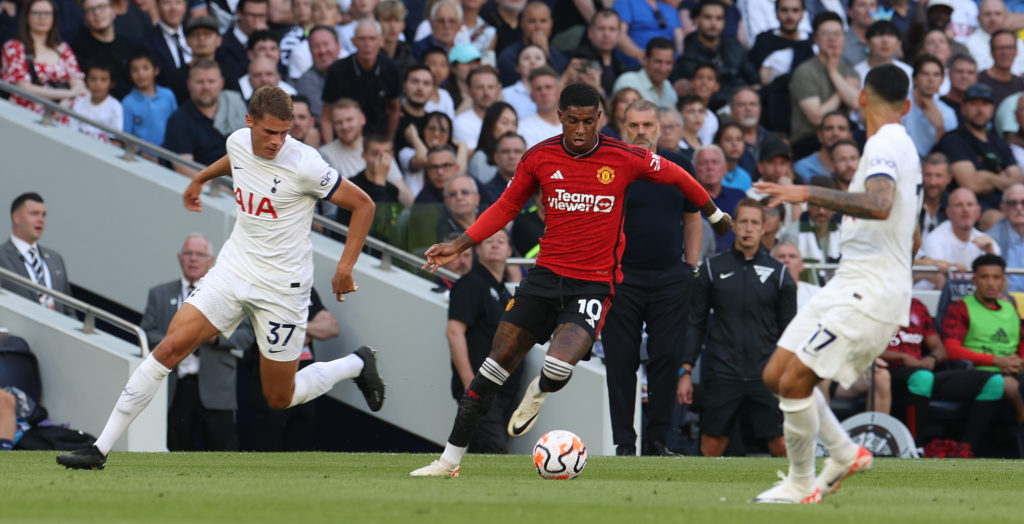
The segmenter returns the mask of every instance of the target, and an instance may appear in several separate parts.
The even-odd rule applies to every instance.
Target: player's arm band
[[[708,217],[709,221],[713,224],[717,223],[725,216],[721,209],[716,208],[715,212]]]

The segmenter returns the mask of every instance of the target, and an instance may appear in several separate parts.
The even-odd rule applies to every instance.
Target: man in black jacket
[[[764,206],[756,200],[744,197],[735,208],[734,230],[736,235],[734,248],[705,261],[693,287],[688,329],[679,372],[678,394],[680,403],[689,404],[693,401],[692,368],[702,348],[706,349],[703,364],[704,406],[701,423],[701,453],[705,456],[721,456],[726,448],[735,423],[741,413],[750,416],[755,437],[764,440],[774,456],[786,456],[783,434],[783,417],[776,400],[763,383],[762,372],[781,334],[796,313],[796,285],[783,264],[772,258],[760,243],[763,234]],[[714,319],[708,322],[712,309]]]

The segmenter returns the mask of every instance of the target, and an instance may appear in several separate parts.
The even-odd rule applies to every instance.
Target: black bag
[[[70,89],[70,82],[65,82],[43,84],[38,76],[35,68],[32,54],[26,54],[27,68],[33,84],[55,88]]]
[[[96,441],[95,437],[84,432],[59,426],[43,426],[27,430],[14,448],[21,450],[76,450],[90,446]]]

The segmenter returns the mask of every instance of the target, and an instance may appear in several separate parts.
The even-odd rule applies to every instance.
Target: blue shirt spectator
[[[752,179],[748,171],[737,164],[734,169],[730,171],[728,171],[722,181],[722,186],[736,189],[745,192],[752,187]]]
[[[796,181],[798,183],[807,184],[814,176],[824,176],[831,177],[832,173],[822,164],[817,151],[799,160],[793,164],[793,171],[801,179]]]
[[[903,117],[902,122],[914,143],[919,155],[923,158],[929,153],[940,138],[936,128],[930,121],[918,104],[912,103],[909,112]],[[955,111],[949,106],[939,99],[937,94],[932,99],[941,116],[944,128],[947,132],[957,128],[958,122]]]
[[[616,0],[613,5],[613,9],[618,13],[621,19],[628,26],[628,35],[638,48],[645,49],[648,42],[654,37],[663,37],[675,42],[675,30],[681,27],[678,13],[675,8],[663,2],[657,2],[657,10],[651,8],[646,0]],[[631,57],[620,54],[626,68],[630,69],[641,65]]]
[[[122,103],[124,118],[124,131],[157,145],[163,144],[168,120],[178,107],[174,93],[169,89],[157,85],[155,93],[152,97],[142,93],[137,89],[133,89],[124,99]]]

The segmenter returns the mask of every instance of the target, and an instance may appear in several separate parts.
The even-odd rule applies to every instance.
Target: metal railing
[[[125,153],[122,158],[126,162],[135,161],[140,151],[144,150],[161,160],[182,165],[200,172],[205,166],[192,160],[186,159],[173,152],[125,132],[113,129],[101,123],[81,115],[55,102],[28,92],[20,87],[0,80],[0,90],[40,104],[46,108],[42,116],[41,125],[48,126],[54,125],[52,112],[59,113],[99,129],[112,138],[124,144]],[[394,259],[418,268],[425,264],[426,260],[375,238],[369,237],[365,240],[367,246],[381,253],[381,269],[388,271],[393,270],[392,263]],[[314,215],[314,222],[335,233],[347,236],[348,232],[347,227],[321,215]],[[221,188],[226,189],[226,194],[231,194],[233,190],[229,181],[221,176],[210,184],[209,196],[216,197],[221,195]],[[444,268],[440,268],[434,273],[450,280],[456,280],[459,275]]]
[[[0,268],[0,281],[9,280],[43,295],[52,297],[55,301],[68,306],[84,314],[82,330],[86,334],[95,334],[95,324],[97,318],[116,326],[135,335],[143,358],[149,355],[150,351],[147,338],[141,327],[105,310],[91,305],[58,291],[48,288],[5,268]],[[5,288],[4,292],[15,293]]]

